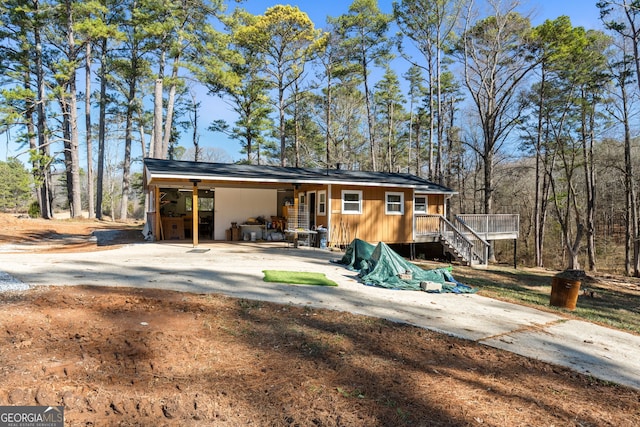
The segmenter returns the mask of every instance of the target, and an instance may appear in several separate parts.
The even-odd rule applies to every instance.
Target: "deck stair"
[[[488,262],[489,244],[457,217],[454,217],[454,224],[441,216],[440,221],[440,240],[443,246],[444,252],[449,254],[457,261],[464,265],[478,266],[483,265],[487,265]]]
[[[416,236],[423,241],[433,238],[442,244],[444,253],[450,254],[452,258],[463,265],[480,266],[486,266],[488,262],[490,244],[488,240],[511,238],[517,238],[519,220],[517,215],[455,215],[452,221],[447,220],[443,215],[420,215],[416,220]],[[480,232],[475,229],[472,224],[479,228]]]

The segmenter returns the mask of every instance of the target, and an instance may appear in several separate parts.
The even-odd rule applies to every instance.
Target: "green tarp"
[[[455,280],[451,274],[451,268],[441,268],[429,270],[425,270],[406,260],[382,242],[375,246],[359,239],[354,239],[349,246],[341,260],[336,262],[346,265],[351,269],[359,271],[359,276],[364,284],[374,286],[392,289],[411,290],[422,290],[420,282],[434,282],[442,285],[441,292],[474,293],[475,289],[460,283]]]

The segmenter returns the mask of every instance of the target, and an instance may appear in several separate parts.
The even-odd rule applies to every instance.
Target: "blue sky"
[[[599,11],[596,5],[596,0],[522,0],[522,7],[518,10],[523,14],[531,16],[532,25],[538,25],[548,19],[554,19],[562,15],[570,16],[573,26],[582,26],[588,29],[601,29],[602,25],[599,19]],[[324,27],[327,16],[336,17],[348,12],[349,7],[353,0],[294,0],[289,2],[273,0],[246,0],[239,5],[257,16],[263,14],[267,8],[279,4],[289,4],[298,6],[302,11],[308,14],[318,29]],[[239,147],[235,142],[226,140],[221,134],[202,133],[202,141],[209,140],[212,145],[224,148],[234,161],[243,158],[239,152]],[[224,104],[216,100],[211,99],[203,102],[203,109],[207,109],[217,115],[228,120],[232,119],[229,112],[222,110],[227,108]],[[379,8],[386,13],[391,13],[393,0],[378,0]],[[400,76],[409,65],[402,59],[396,58],[393,66],[404,71],[397,72]],[[476,4],[482,4],[482,0],[476,0]],[[203,116],[208,113],[203,110]],[[510,0],[503,0],[505,4]]]
[[[520,12],[526,14],[530,11],[533,25],[537,25],[548,19],[554,19],[561,15],[569,16],[574,26],[583,26],[588,29],[600,29],[599,12],[595,4],[597,0],[523,0]],[[202,104],[199,121],[202,125],[200,131],[200,141],[203,146],[216,147],[225,151],[231,160],[238,160],[244,157],[239,153],[239,145],[220,134],[214,134],[206,129],[213,120],[221,118],[233,123],[234,118],[228,106],[218,98],[211,97],[206,95],[206,90],[200,89],[198,94]],[[263,14],[268,7],[278,4],[288,4],[297,5],[300,9],[308,14],[317,27],[323,28],[327,16],[336,17],[347,12],[352,0],[293,0],[289,2],[273,0],[246,0],[239,5],[254,14]],[[0,134],[0,160],[4,160],[9,155],[15,155],[17,148],[14,144],[8,143],[9,150],[7,155],[7,134]],[[393,0],[379,0],[379,6],[382,12],[391,13]],[[398,74],[402,74],[408,65],[401,59],[396,59],[393,64],[399,68]],[[185,137],[186,141],[181,144],[188,147],[192,146],[189,140],[190,130]],[[21,156],[21,160],[27,161],[26,156]],[[230,5],[234,4],[234,0],[228,0]],[[483,0],[476,0],[476,3],[481,4]],[[85,150],[81,146],[81,154]],[[141,155],[134,152],[134,156]],[[136,144],[133,149],[138,149]]]
[[[583,26],[587,28],[600,28],[599,13],[595,4],[597,0],[522,0],[521,12],[534,11],[532,18],[533,24],[537,25],[547,19],[554,19],[562,15],[566,15],[570,17],[574,26]],[[303,11],[307,13],[317,26],[322,27],[327,16],[335,17],[347,12],[349,7],[353,0],[299,0],[295,1],[255,0],[246,0],[240,5],[254,14],[262,14],[268,7],[278,4],[287,4],[296,5]],[[391,13],[393,0],[379,0],[378,5],[383,12]],[[476,0],[477,5],[483,2]]]

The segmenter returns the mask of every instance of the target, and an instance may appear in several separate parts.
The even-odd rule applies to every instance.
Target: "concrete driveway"
[[[285,243],[263,243],[241,242],[204,244],[195,249],[189,243],[139,243],[112,250],[81,253],[38,254],[0,253],[0,282],[33,285],[89,285],[152,288],[199,293],[217,293],[236,297],[338,310],[389,319],[464,338],[533,358],[560,365],[607,380],[640,389],[640,360],[636,357],[640,344],[640,337],[580,321],[570,320],[557,315],[472,294],[436,294],[413,291],[399,291],[365,286],[357,281],[356,273],[328,261],[341,258],[341,254],[310,248],[288,248]],[[263,282],[264,269],[320,272],[338,283],[338,287],[299,286]]]

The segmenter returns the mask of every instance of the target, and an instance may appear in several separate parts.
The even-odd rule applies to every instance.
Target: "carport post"
[[[198,238],[199,232],[198,227],[199,223],[198,202],[198,184],[199,180],[194,179],[190,181],[193,183],[192,204],[192,210],[193,216],[192,221],[192,232],[193,246],[195,249],[198,245]]]

